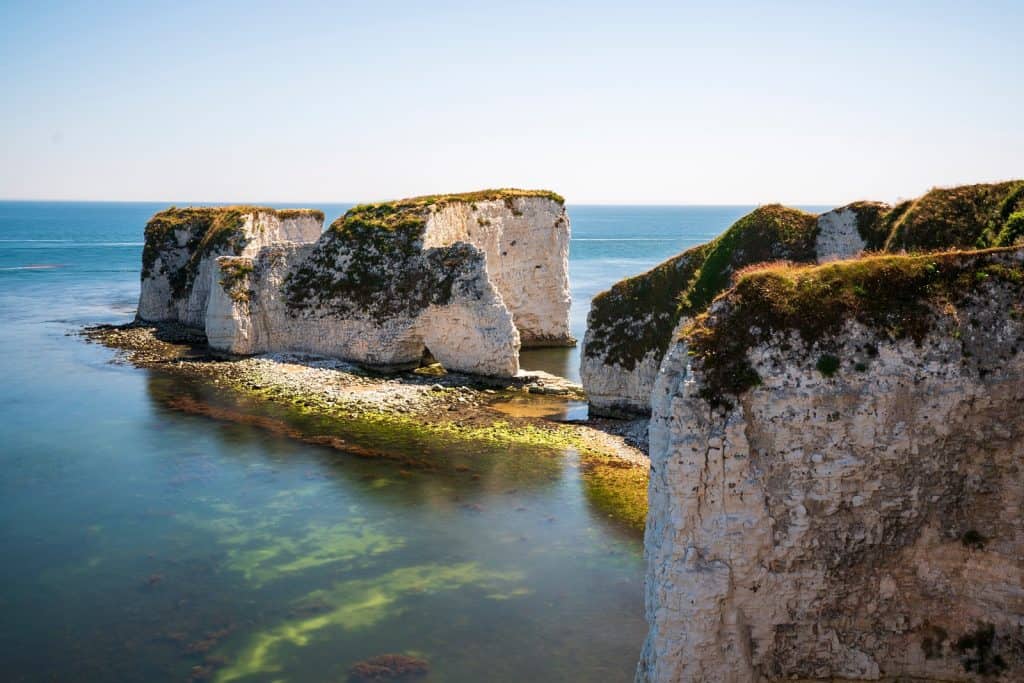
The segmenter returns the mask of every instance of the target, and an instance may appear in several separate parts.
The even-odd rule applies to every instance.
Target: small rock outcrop
[[[920,198],[892,206],[876,202],[856,202],[816,216],[777,205],[761,207],[739,220],[713,242],[689,250],[644,274],[621,281],[593,299],[581,360],[581,377],[594,414],[616,416],[650,414],[650,396],[659,367],[672,334],[682,321],[704,312],[715,296],[727,289],[735,275],[745,267],[774,260],[814,263],[855,257],[866,251],[908,251],[1009,246],[1024,236],[1024,181],[934,189]]]
[[[569,224],[561,196],[541,191],[497,190],[457,195],[432,196],[354,207],[322,233],[290,233],[283,239],[269,239],[249,232],[254,220],[233,220],[231,238],[213,230],[173,242],[170,255],[165,241],[155,242],[152,250],[147,228],[147,250],[162,263],[188,264],[191,275],[180,279],[180,287],[165,286],[152,269],[144,271],[142,301],[156,300],[171,291],[164,309],[140,308],[141,319],[173,319],[204,327],[211,347],[242,354],[284,351],[309,352],[378,366],[413,367],[431,356],[449,369],[484,375],[509,376],[517,374],[519,346],[568,345],[575,343],[569,332],[568,244]],[[163,213],[150,222],[160,224]]]
[[[650,629],[637,674],[637,681],[912,680],[1024,680],[1024,356],[1024,249],[1003,248],[984,251],[867,257],[813,267],[771,266],[742,275],[734,287],[672,340],[654,390],[650,437],[651,473],[645,546],[647,559],[646,605]]]

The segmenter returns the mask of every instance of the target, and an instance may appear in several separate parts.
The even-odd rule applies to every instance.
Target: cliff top
[[[741,273],[734,287],[721,297],[712,310],[697,317],[683,332],[691,356],[698,360],[706,382],[701,394],[714,405],[728,403],[727,395],[735,396],[760,383],[760,378],[747,359],[748,350],[771,339],[776,332],[795,332],[808,349],[839,333],[847,321],[855,320],[887,339],[911,338],[918,342],[933,329],[939,316],[955,315],[955,307],[974,294],[984,294],[984,288],[999,283],[1013,287],[1018,296],[1024,292],[1024,264],[1019,247],[971,251],[951,251],[919,255],[875,255],[817,266],[795,266],[791,264],[770,264]],[[834,358],[818,368],[827,375],[836,370]]]
[[[172,291],[176,297],[181,295],[194,278],[199,263],[205,256],[223,248],[228,249],[237,253],[244,247],[245,236],[240,232],[246,216],[257,214],[271,214],[282,220],[309,216],[324,221],[323,211],[311,209],[278,209],[244,205],[233,206],[169,208],[154,214],[145,227],[145,240],[142,262],[142,275],[143,279],[151,276],[156,260],[162,251],[177,248],[176,231],[183,230],[189,233],[187,246],[190,256],[185,266],[169,273]]]
[[[463,193],[428,195],[385,202],[356,205],[331,224],[330,230],[343,231],[353,224],[390,230],[415,227],[422,227],[430,210],[456,202],[469,203],[503,200],[514,211],[513,201],[518,198],[544,198],[564,205],[564,198],[556,193],[545,190],[527,190],[511,188],[502,188]]]
[[[734,273],[751,264],[777,260],[811,261],[815,258],[816,215],[774,204],[760,207],[736,221],[727,231],[710,243],[692,248],[645,273],[616,283],[610,290],[598,294],[593,300],[588,327],[603,330],[601,335],[593,335],[586,348],[587,355],[599,354],[630,371],[652,349],[665,350],[670,342],[671,332],[682,316],[692,316],[706,309],[715,296],[727,289]],[[651,312],[646,324],[637,325],[635,319],[638,311]]]
[[[886,250],[926,251],[955,248],[980,248],[1010,246],[1024,234],[1024,180],[1012,180],[1000,183],[967,185],[949,188],[935,188],[918,199],[901,203],[882,217],[882,224],[890,229],[884,245]]]

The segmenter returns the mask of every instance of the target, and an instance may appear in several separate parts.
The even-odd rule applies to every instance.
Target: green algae
[[[636,530],[644,530],[648,509],[648,501],[647,497],[649,473],[647,469],[629,464],[613,458],[593,458],[580,467],[586,497],[596,509]]]
[[[261,506],[257,515],[220,502],[210,504],[210,510],[220,516],[209,518],[183,514],[184,520],[196,527],[212,533],[218,545],[226,548],[223,569],[241,575],[249,586],[256,588],[321,567],[343,563],[346,568],[366,565],[374,557],[398,550],[405,546],[405,538],[382,532],[385,525],[358,514],[358,507],[350,506],[343,521],[336,523],[304,523],[281,534],[280,525],[306,506],[301,493],[289,492],[287,496],[279,494]],[[310,495],[317,495],[319,489],[309,486]]]
[[[502,592],[502,587],[524,580],[523,573],[516,571],[498,571],[483,569],[475,561],[450,565],[426,564],[399,568],[371,579],[354,579],[338,583],[329,588],[312,591],[296,602],[297,606],[312,605],[325,608],[322,613],[286,621],[251,636],[246,644],[231,658],[232,664],[218,673],[216,681],[225,683],[252,675],[283,671],[289,656],[296,649],[308,646],[318,639],[331,637],[338,632],[357,631],[370,628],[385,620],[400,616],[407,609],[401,604],[405,598],[473,588],[508,597],[527,594],[513,589]]]
[[[516,423],[500,420],[485,425],[425,420],[416,416],[366,407],[358,403],[336,399],[329,401],[308,393],[300,393],[279,385],[253,389],[243,380],[233,382],[234,389],[244,395],[281,404],[301,413],[344,419],[346,431],[362,434],[371,438],[377,436],[390,440],[397,436],[449,444],[498,446],[522,446],[557,451],[572,448],[586,454],[596,452],[595,448],[572,426],[555,423],[540,426],[534,423]]]

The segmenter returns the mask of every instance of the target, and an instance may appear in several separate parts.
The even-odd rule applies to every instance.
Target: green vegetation
[[[883,248],[888,237],[891,227],[889,219],[897,210],[881,202],[859,201],[843,207],[855,211],[857,219],[857,227],[859,235],[865,243],[865,248],[870,251],[876,251]],[[909,206],[908,202],[903,208],[904,210]]]
[[[816,365],[817,370],[826,377],[832,377],[837,373],[840,367],[840,360],[837,356],[830,354],[823,354],[819,359]]]
[[[170,282],[172,295],[176,298],[184,296],[191,286],[202,260],[209,255],[240,255],[247,242],[242,227],[247,216],[260,213],[269,213],[281,219],[309,216],[323,220],[323,212],[306,209],[293,209],[278,211],[271,208],[239,205],[239,206],[170,208],[154,215],[146,225],[142,264],[142,279],[154,276],[153,269],[159,256],[164,255],[163,268]],[[178,232],[184,232],[185,243],[180,245]],[[180,253],[176,264],[172,255],[175,251]]]
[[[778,205],[769,205],[757,209],[739,220],[722,235],[711,243],[693,248],[641,275],[619,282],[611,289],[594,298],[587,325],[595,332],[585,350],[586,355],[604,357],[607,363],[617,363],[629,371],[653,349],[664,355],[670,340],[671,332],[682,317],[692,316],[705,310],[715,296],[727,288],[733,275],[746,266],[767,261],[785,260],[802,262],[815,260],[816,216]]]
[[[813,262],[816,256],[817,219],[815,215],[775,204],[761,207],[743,217],[712,243],[711,249],[695,280],[682,300],[681,307],[683,315],[692,315],[704,311],[714,298],[728,287],[732,276],[746,266],[775,261]]]
[[[252,273],[254,269],[252,259],[237,257],[225,257],[218,262],[221,273],[220,284],[224,290],[235,302],[248,302],[250,297],[249,289],[244,286],[248,275]]]
[[[813,267],[774,265],[745,273],[725,297],[727,307],[713,316],[706,313],[698,317],[683,333],[704,376],[703,397],[714,405],[729,405],[728,396],[737,396],[761,381],[747,358],[747,350],[769,340],[777,332],[795,332],[808,348],[839,334],[847,320],[856,320],[886,339],[910,338],[920,343],[941,316],[954,315],[956,305],[993,283],[1003,283],[1024,294],[1024,264],[1005,256],[1009,249],[974,252],[948,252],[917,256],[878,255]]]
[[[816,260],[817,216],[778,205],[769,205],[758,209],[740,219],[715,241],[689,250],[643,274],[622,281],[594,298],[588,322],[591,333],[583,353],[631,371],[652,350],[661,356],[668,347],[670,332],[680,319],[704,313],[716,297],[730,287],[745,268],[775,261],[810,263]],[[893,207],[877,202],[855,202],[845,207],[856,212],[858,231],[868,251],[923,252],[945,249],[1006,247],[1024,243],[1024,180],[933,190],[917,200],[905,201]],[[757,382],[756,373],[744,369],[732,382],[751,386]]]
[[[463,202],[473,206],[480,201],[503,200],[514,214],[520,215],[515,201],[520,198],[541,197],[564,204],[563,198],[553,192],[510,189],[497,189],[460,194],[432,195],[382,203],[358,205],[333,222],[308,259],[288,276],[285,286],[289,309],[294,313],[323,308],[341,316],[363,311],[379,322],[401,316],[411,316],[430,305],[444,305],[450,301],[453,286],[458,276],[481,256],[474,247],[458,244],[442,249],[422,251],[423,231],[431,212],[450,203]]]
[[[521,198],[544,198],[564,205],[564,198],[553,192],[542,190],[525,190],[510,188],[484,190],[464,193],[429,195],[379,203],[356,205],[330,226],[331,231],[345,232],[358,227],[370,226],[387,230],[396,230],[423,227],[431,211],[453,203],[469,203],[475,211],[477,202],[502,200],[514,214],[520,215],[514,200]]]
[[[609,364],[618,364],[630,371],[652,350],[657,350],[659,356],[663,355],[670,341],[672,331],[678,323],[680,315],[678,301],[702,263],[711,245],[707,244],[690,249],[643,274],[620,281],[610,289],[594,297],[588,319],[588,327],[593,333],[584,350],[587,355],[601,357]]]
[[[284,284],[288,307],[292,314],[322,308],[339,315],[365,314],[380,322],[400,316],[411,317],[431,305],[445,305],[450,301],[456,279],[482,257],[475,247],[460,242],[444,249],[422,250],[422,226],[404,218],[385,231],[358,216],[344,219],[343,227],[334,226],[318,243],[312,254],[295,270],[288,275]]]
[[[929,251],[958,248],[982,248],[1012,245],[1019,236],[1013,230],[1003,235],[1008,222],[1015,213],[1024,210],[1024,181],[1017,180],[994,184],[983,184],[934,189],[907,205],[901,214],[890,217],[885,221],[892,227],[884,247],[886,251]]]
[[[358,205],[349,210],[346,215],[333,223],[332,228],[344,222],[346,218],[360,216],[366,219],[370,217],[382,218],[398,214],[418,213],[438,208],[454,203],[470,203],[472,209],[476,211],[478,202],[502,200],[512,209],[517,198],[543,198],[564,205],[564,198],[556,193],[545,190],[527,190],[511,188],[501,188],[462,193],[427,195],[386,202]]]

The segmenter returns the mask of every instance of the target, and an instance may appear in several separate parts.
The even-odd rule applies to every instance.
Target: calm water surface
[[[203,385],[111,363],[113,353],[68,334],[88,323],[129,321],[134,316],[144,222],[161,204],[0,203],[0,422],[4,433],[0,450],[0,613],[0,658],[4,681],[344,681],[348,667],[358,660],[389,652],[417,653],[431,662],[430,681],[613,681],[630,679],[645,630],[642,615],[641,535],[607,514],[589,495],[573,454],[461,447],[349,432],[344,424],[326,424],[259,405],[238,404]],[[715,235],[750,207],[569,207],[575,235],[572,244],[573,328],[581,340],[589,298],[612,283]],[[184,396],[285,421],[302,429],[341,434],[436,463],[432,470],[366,459],[293,441],[249,425],[222,423],[172,410],[168,401]],[[523,365],[574,375],[579,359],[574,351],[528,353]],[[324,205],[329,221],[345,207]]]

